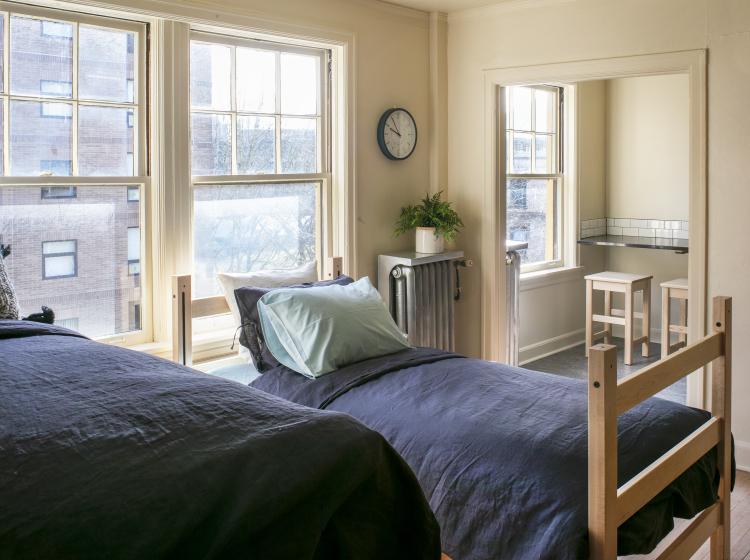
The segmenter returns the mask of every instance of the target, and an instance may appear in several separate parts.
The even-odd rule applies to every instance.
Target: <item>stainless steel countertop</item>
[[[603,235],[584,238],[578,240],[578,244],[588,245],[639,248],[652,249],[671,250],[683,253],[687,253],[689,248],[688,244],[688,240],[682,239],[651,237],[621,236],[612,235]]]

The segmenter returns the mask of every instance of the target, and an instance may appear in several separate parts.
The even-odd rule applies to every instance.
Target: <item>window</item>
[[[127,189],[127,202],[139,202],[140,198],[140,188],[136,186],[128,186]]]
[[[130,342],[142,341],[143,333],[132,336],[128,305],[139,304],[138,318],[150,317],[139,280],[146,263],[140,249],[148,208],[142,206],[138,192],[147,185],[146,136],[145,23],[0,2],[0,45],[9,64],[0,65],[0,138],[5,138],[0,166],[0,236],[17,257],[6,262],[18,295],[22,313],[37,311],[40,304],[49,305],[60,318],[77,318],[77,329],[93,338],[116,336]],[[129,263],[136,248],[137,263]]]
[[[43,279],[49,279],[75,277],[77,274],[77,240],[68,240],[66,241],[46,241],[42,243],[43,265]]]
[[[561,243],[561,204],[563,183],[561,125],[562,88],[547,86],[514,86],[506,88],[506,178],[507,233],[510,239],[528,241],[528,249],[521,251],[522,270],[527,271],[562,266]]]
[[[73,39],[73,30],[72,26],[61,22],[51,21],[42,21],[41,28],[42,36],[66,39]]]
[[[55,324],[73,330],[79,330],[79,317],[64,318],[60,319],[56,317],[55,320]]]
[[[41,187],[41,199],[55,199],[76,198],[77,194],[77,188],[74,186],[57,186],[53,187]]]
[[[40,92],[41,96],[57,96],[68,97],[72,95],[72,82],[65,81],[41,80],[40,83]]]
[[[41,160],[39,166],[41,170],[40,175],[51,176],[70,176],[72,171],[72,160]]]
[[[140,274],[140,243],[141,245],[140,231],[140,227],[129,227],[127,234],[128,246],[127,250],[128,266],[128,275],[136,275]]]
[[[290,268],[322,257],[323,200],[329,198],[328,137],[327,51],[195,33],[191,42],[190,63],[191,129],[194,223],[194,292],[197,297],[221,293],[216,278],[218,272],[243,272],[267,268]]]
[[[142,327],[141,322],[141,304],[136,302],[130,302],[128,308],[128,312],[129,330],[134,331],[141,330]]]

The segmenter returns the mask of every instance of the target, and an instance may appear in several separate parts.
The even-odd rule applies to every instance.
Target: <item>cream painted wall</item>
[[[414,239],[408,235],[397,239],[392,236],[393,225],[401,206],[415,201],[429,190],[430,162],[430,141],[429,14],[367,0],[273,0],[223,0],[214,2],[201,0],[107,0],[107,5],[129,8],[148,13],[181,17],[203,17],[215,26],[248,24],[260,29],[288,29],[290,33],[313,39],[334,34],[349,34],[353,37],[356,93],[354,111],[356,134],[354,140],[356,175],[356,252],[358,264],[357,275],[376,278],[377,255],[383,252],[413,247]],[[419,139],[414,153],[407,161],[393,162],[383,156],[376,142],[376,127],[382,111],[395,106],[406,107],[417,120]]]
[[[606,196],[607,216],[648,219],[688,220],[689,166],[689,84],[687,74],[612,79],[605,82],[607,95],[606,156],[607,177]]]
[[[606,80],[607,108],[606,139],[606,216],[648,219],[688,220],[689,164],[689,95],[687,75],[666,75]],[[669,252],[638,249],[611,248],[606,250],[606,269],[620,271],[653,275],[651,317],[652,332],[657,342],[661,326],[661,301],[660,282],[688,276],[688,256]],[[615,335],[621,335],[622,328],[615,327]],[[616,305],[623,307],[617,297]],[[676,310],[672,320],[677,319]]]
[[[479,256],[484,161],[484,104],[483,69],[709,48],[708,81],[709,148],[708,167],[709,210],[708,223],[709,295],[724,294],[734,297],[734,428],[740,465],[750,466],[750,408],[742,406],[750,395],[750,347],[742,342],[750,338],[750,290],[746,289],[750,268],[750,221],[746,216],[750,203],[750,133],[750,112],[747,108],[750,90],[750,4],[746,0],[578,0],[574,2],[544,1],[525,4],[516,2],[485,9],[454,13],[449,18],[449,191],[470,227],[461,240],[470,254]],[[467,297],[459,309],[459,351],[474,354],[479,352],[480,307],[479,274],[465,278]],[[562,289],[556,301],[564,301],[568,294]]]

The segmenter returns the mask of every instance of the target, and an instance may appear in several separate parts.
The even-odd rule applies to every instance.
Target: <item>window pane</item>
[[[558,229],[558,199],[559,195],[555,180],[514,178],[507,181],[507,234],[509,239],[527,241],[529,245],[528,249],[521,251],[522,264],[540,263],[557,259],[559,254],[557,233]]]
[[[10,100],[10,157],[11,175],[20,176],[37,176],[44,175],[67,176],[72,175],[72,105],[58,102],[43,102]]]
[[[531,100],[532,90],[526,87],[512,87],[513,130],[519,130],[530,131],[532,127],[531,118]]]
[[[127,257],[129,261],[136,260],[140,260],[140,249],[141,245],[140,236],[140,227],[129,227],[127,231],[128,238],[127,253]]]
[[[133,176],[133,160],[131,156],[134,151],[134,142],[132,122],[133,118],[133,109],[79,105],[78,151],[79,155],[79,174],[83,176]]]
[[[275,117],[261,117],[239,116],[237,120],[237,171],[241,174],[275,173]]]
[[[274,113],[276,109],[275,91],[276,87],[276,56],[275,52],[243,48],[236,48],[236,69],[237,109],[241,111],[265,113]]]
[[[319,65],[319,58],[314,56],[285,53],[281,55],[281,114],[314,115],[318,113]]]
[[[556,172],[556,167],[555,163],[556,159],[553,149],[554,143],[553,144],[554,137],[551,135],[546,135],[538,134],[535,138],[535,156],[534,173],[551,173]]]
[[[312,173],[317,172],[317,119],[303,118],[294,118],[282,117],[281,122],[281,173]]]
[[[192,175],[231,175],[231,118],[227,115],[220,115],[197,113],[193,113],[191,121],[192,153]]]
[[[244,272],[273,268],[291,268],[316,259],[316,241],[318,225],[317,183],[296,184],[235,185],[198,187],[194,189],[194,297],[202,297],[222,293],[215,276],[220,272]]]
[[[120,102],[134,102],[134,55],[135,33],[95,27],[79,26],[79,50],[78,93],[80,98]]]
[[[514,133],[512,145],[512,158],[511,173],[527,173],[531,172],[531,157],[532,135],[524,133]]]
[[[191,42],[190,63],[190,84],[191,106],[195,108],[203,108],[219,110],[230,110],[231,53],[230,48],[225,46]]]
[[[47,255],[59,253],[68,253],[75,252],[76,248],[76,241],[72,240],[67,240],[65,241],[49,241],[43,242],[43,254]]]
[[[128,227],[139,227],[140,203],[127,203],[127,186],[107,187],[79,185],[76,199],[40,200],[39,187],[0,187],[0,242],[11,245],[13,251],[6,261],[10,276],[18,294],[22,313],[39,312],[42,305],[50,306],[59,319],[78,317],[80,331],[89,336],[103,336],[129,331],[128,305],[132,302],[141,303],[141,290],[138,276],[128,276]],[[73,246],[70,240],[78,240],[74,250],[77,256],[77,276],[44,281],[43,267],[53,271],[70,271],[71,258],[48,257],[52,254],[70,251]]]
[[[48,21],[13,15],[10,19],[10,89],[12,94],[47,97],[54,96],[72,97],[72,81],[73,25],[66,23]],[[56,82],[67,86],[59,86],[59,92],[50,91],[48,86],[44,86],[42,82]]]
[[[551,91],[543,89],[534,89],[535,99],[535,130],[538,132],[555,132],[555,121],[554,117],[555,111],[555,103],[556,97]]]
[[[75,256],[71,255],[65,255],[63,256],[49,256],[44,258],[44,278],[47,279],[59,278],[75,276],[76,272],[75,260]]]

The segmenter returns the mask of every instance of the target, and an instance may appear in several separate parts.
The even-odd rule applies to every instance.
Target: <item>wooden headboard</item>
[[[192,365],[192,319],[226,314],[231,313],[224,295],[192,299],[192,280],[191,275],[178,275],[172,277],[172,360],[185,365]],[[322,276],[323,279],[332,279],[342,274],[343,260],[340,256],[327,258]]]

